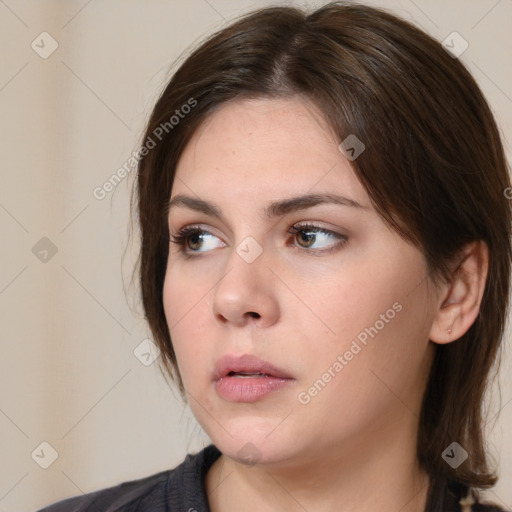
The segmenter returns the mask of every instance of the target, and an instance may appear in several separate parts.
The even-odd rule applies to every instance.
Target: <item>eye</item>
[[[196,253],[200,253],[208,251],[217,247],[224,247],[225,245],[220,239],[211,233],[197,226],[188,226],[181,229],[177,234],[170,237],[170,242],[180,245],[180,250],[185,253],[189,252]]]
[[[289,227],[288,233],[294,235],[294,243],[292,245],[314,252],[329,252],[343,245],[348,240],[346,236],[340,234],[322,227],[309,224],[297,224]],[[227,246],[219,238],[208,231],[203,229],[198,226],[187,226],[179,231],[176,235],[170,236],[170,242],[180,246],[180,251],[186,254],[194,253],[197,254],[204,253],[213,249]]]
[[[342,245],[348,240],[346,236],[340,234],[324,228],[310,224],[297,224],[290,227],[288,232],[293,235],[297,235],[294,238],[298,246],[304,249],[311,249],[314,251],[326,251],[333,250]]]

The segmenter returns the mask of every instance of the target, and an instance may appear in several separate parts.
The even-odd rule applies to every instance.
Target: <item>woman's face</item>
[[[169,219],[171,242],[163,293],[166,317],[190,407],[209,437],[226,456],[249,463],[278,463],[355,454],[416,435],[420,404],[432,358],[429,333],[435,314],[435,293],[427,294],[429,281],[423,255],[388,228],[373,208],[367,194],[317,110],[299,97],[291,99],[238,100],[222,106],[195,134],[181,156],[174,181]],[[182,229],[191,227],[179,244],[176,237]],[[368,147],[372,141],[360,141]]]

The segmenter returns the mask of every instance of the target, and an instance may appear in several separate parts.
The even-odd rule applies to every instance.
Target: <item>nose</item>
[[[239,327],[251,324],[260,327],[267,327],[272,325],[278,320],[280,312],[274,273],[268,268],[270,261],[264,251],[257,259],[249,263],[234,249],[227,260],[223,275],[215,286],[212,296],[212,312],[216,321],[222,325],[230,324]]]

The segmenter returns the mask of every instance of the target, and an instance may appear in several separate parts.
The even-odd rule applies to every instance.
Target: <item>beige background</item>
[[[1,158],[0,225],[2,240],[0,275],[1,348],[0,369],[0,512],[30,511],[61,498],[94,490],[175,466],[189,453],[208,443],[197,424],[159,374],[157,363],[146,366],[132,353],[148,335],[134,288],[128,287],[136,247],[128,245],[129,194],[133,173],[102,201],[92,195],[126,161],[139,142],[142,127],[174,61],[182,51],[242,12],[271,4],[266,1],[232,0],[0,0],[0,68]],[[461,57],[473,73],[493,107],[506,140],[512,132],[511,0],[382,0],[369,3],[390,8],[440,39],[457,30],[470,45]],[[500,460],[502,479],[491,496],[512,510],[512,412],[511,357],[506,355],[500,377],[503,382],[501,402],[491,405],[492,414],[503,409],[491,436],[491,450]],[[49,32],[59,45],[47,59],[40,56],[51,49],[52,40],[41,32]],[[39,466],[51,462],[52,451],[41,442],[48,442],[59,456],[46,470]],[[53,256],[48,241],[38,242],[46,236],[58,250]],[[294,2],[312,7],[324,2]]]

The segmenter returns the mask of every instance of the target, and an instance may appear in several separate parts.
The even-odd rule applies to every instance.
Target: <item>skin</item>
[[[211,511],[415,511],[424,510],[429,479],[417,464],[416,443],[420,407],[436,343],[449,343],[464,333],[477,315],[485,278],[485,251],[476,244],[468,248],[459,281],[436,286],[429,278],[423,254],[392,231],[376,213],[366,192],[317,109],[302,97],[283,99],[236,100],[222,106],[197,131],[181,155],[170,199],[182,194],[214,203],[222,212],[222,219],[178,204],[169,210],[169,227],[171,238],[186,226],[197,225],[206,232],[202,239],[191,235],[184,244],[171,243],[163,293],[164,307],[188,401],[196,419],[223,454],[209,471],[205,483]],[[215,362],[225,354],[253,354],[288,372],[294,379],[285,388],[253,403],[231,403],[218,396],[212,377]],[[271,202],[309,194],[335,193],[357,202],[361,207],[333,204],[321,204],[268,219],[262,211]],[[388,320],[349,362],[306,405],[298,400],[351,346],[363,329],[373,327],[383,314]],[[235,250],[251,236],[250,252],[259,246],[262,253],[250,264]],[[306,231],[290,234],[289,228],[300,223],[313,224],[336,234]],[[251,448],[257,463],[248,464],[240,454]],[[386,313],[397,302],[401,307],[391,320]]]

